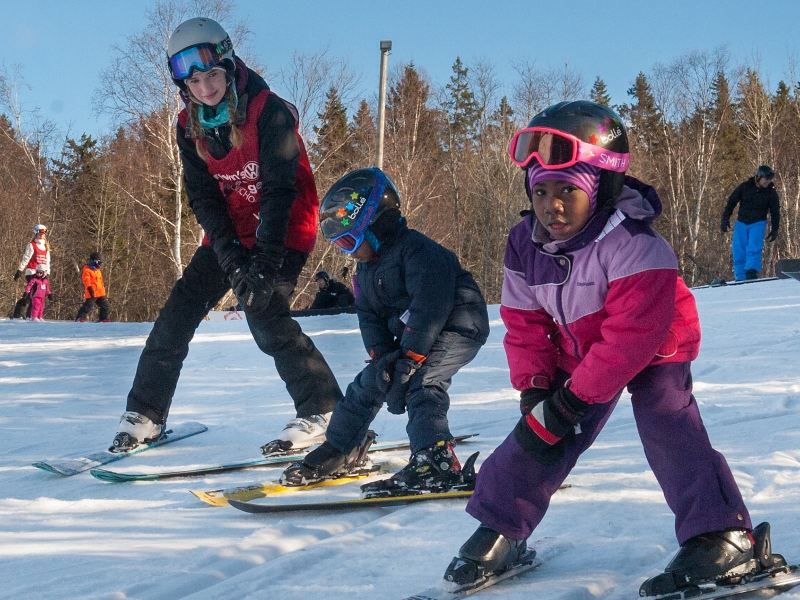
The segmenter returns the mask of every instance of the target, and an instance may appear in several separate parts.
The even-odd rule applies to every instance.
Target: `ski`
[[[269,497],[285,493],[297,492],[324,487],[339,485],[384,473],[390,472],[390,465],[382,465],[368,472],[353,474],[338,478],[318,482],[297,487],[288,487],[276,482],[269,482],[259,483],[219,490],[205,491],[189,490],[192,494],[207,504],[218,507],[228,505],[230,499],[242,502],[248,502],[252,500]]]
[[[568,542],[563,542],[550,538],[546,538],[537,542],[522,558],[517,564],[510,567],[501,572],[485,576],[476,582],[468,585],[458,585],[443,579],[435,586],[425,591],[403,599],[404,600],[458,600],[471,595],[503,581],[535,569],[551,559],[572,548],[572,544]],[[451,564],[462,559],[455,557]]]
[[[310,503],[293,503],[265,504],[246,502],[234,499],[229,499],[228,504],[239,510],[253,514],[310,511],[338,511],[367,508],[375,508],[399,506],[431,501],[468,498],[473,494],[473,490],[458,490],[454,491],[401,495]],[[564,483],[559,489],[564,489],[571,486]]]
[[[776,590],[780,593],[800,584],[800,566],[794,565],[780,567],[745,577],[742,583],[728,585],[704,584],[661,595],[645,596],[640,596],[647,600],[683,600],[687,599],[708,600],[732,597],[760,590]]]
[[[721,279],[715,279],[712,283],[704,285],[696,286],[690,288],[691,290],[735,286],[747,284],[771,281],[777,281],[779,277],[768,277],[764,278],[734,281],[725,281]],[[790,275],[790,273],[785,273],[786,275]]]
[[[300,451],[277,454],[250,461],[206,467],[147,473],[132,473],[92,468],[91,474],[97,478],[107,482],[150,481],[174,478],[204,476],[230,472],[260,467],[287,464],[294,462],[303,458],[314,447],[310,447]],[[368,452],[385,451],[409,448],[411,443],[407,440],[374,444],[370,448]],[[455,436],[454,441],[458,443],[477,436],[477,433]]]
[[[452,499],[467,498],[473,494],[472,490],[464,490],[436,493],[385,497],[311,503],[261,504],[229,500],[230,505],[242,511],[255,514],[306,511],[333,511],[363,508],[388,507],[428,501]]]
[[[207,431],[207,426],[197,422],[186,422],[174,426],[166,431],[162,437],[155,441],[141,444],[129,450],[121,452],[112,452],[108,450],[82,455],[61,458],[50,461],[41,461],[33,463],[33,466],[50,472],[65,476],[71,476],[120,459],[157,447]]]

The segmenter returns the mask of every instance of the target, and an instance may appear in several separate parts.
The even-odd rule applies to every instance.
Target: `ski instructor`
[[[737,204],[739,205],[737,219],[733,227],[732,246],[733,268],[736,281],[757,279],[762,267],[762,254],[766,230],[768,213],[771,219],[771,224],[767,239],[771,242],[775,242],[778,236],[780,221],[780,201],[773,182],[776,173],[770,165],[761,165],[756,170],[755,175],[739,185],[729,197],[721,218],[721,232],[726,233],[730,228],[730,219]]]
[[[316,239],[319,203],[312,171],[298,128],[297,108],[271,92],[265,81],[235,54],[230,37],[218,23],[208,18],[193,18],[179,25],[169,39],[167,55],[170,73],[186,106],[178,116],[177,135],[189,203],[206,236],[175,285],[146,342],[113,446],[119,450],[162,436],[189,342],[201,321],[232,287],[258,348],[273,358],[277,370],[295,404],[296,414],[277,439],[263,446],[264,453],[306,447],[324,440],[329,416],[343,394],[321,353],[290,316],[289,299]]]

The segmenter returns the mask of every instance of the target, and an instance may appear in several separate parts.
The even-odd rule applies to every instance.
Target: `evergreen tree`
[[[621,106],[620,113],[628,123],[628,135],[632,145],[636,145],[643,151],[649,154],[655,153],[658,148],[658,136],[661,125],[661,117],[657,108],[655,99],[645,73],[639,72],[634,84],[626,93],[635,101],[631,104]]]
[[[731,100],[729,84],[724,72],[720,71],[715,78],[713,86],[714,102],[710,117],[713,124],[719,128],[718,141],[718,149],[715,169],[716,173],[716,184],[720,190],[733,190],[738,183],[744,173],[745,155],[741,129],[736,120],[736,108]]]
[[[352,141],[352,154],[351,158],[352,168],[360,168],[367,167],[374,163],[375,159],[377,139],[376,125],[372,115],[371,110],[367,101],[362,99],[349,127],[349,131]]]
[[[346,173],[349,167],[349,148],[347,147],[351,140],[348,130],[346,109],[335,87],[331,87],[326,96],[326,101],[323,112],[318,114],[320,125],[313,128],[316,138],[309,151],[309,156],[319,184],[331,183]]]
[[[463,65],[462,60],[458,56],[452,68],[453,74],[450,78],[450,83],[445,86],[449,94],[444,104],[448,115],[450,134],[449,150],[463,150],[467,145],[469,140],[475,133],[480,114],[477,104],[468,79],[468,68]]]
[[[611,99],[604,81],[598,75],[590,91],[590,99],[594,102],[613,108],[611,104]]]

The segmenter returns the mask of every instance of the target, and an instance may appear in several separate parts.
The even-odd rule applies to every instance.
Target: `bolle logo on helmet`
[[[606,144],[623,135],[621,127],[610,128],[610,130],[600,125],[598,128],[600,135],[592,134],[589,139],[589,142],[594,145]]]
[[[367,190],[362,190],[360,194],[354,191],[350,195],[351,202],[349,202],[343,207],[338,210],[336,214],[343,226],[349,226],[353,220],[357,217],[369,199],[369,194],[366,194]],[[358,201],[355,203],[352,201]]]

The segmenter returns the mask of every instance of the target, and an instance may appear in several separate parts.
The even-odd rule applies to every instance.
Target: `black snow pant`
[[[211,246],[202,245],[197,251],[175,286],[155,322],[139,361],[136,374],[127,401],[127,410],[143,414],[156,423],[165,423],[183,364],[196,329],[207,314],[231,288]],[[249,328],[259,348],[274,359],[276,368],[294,402],[298,418],[330,412],[343,395],[337,382],[323,356],[290,315],[289,300],[307,258],[306,254],[288,249],[283,264],[276,278],[272,298],[266,310],[245,313]]]
[[[452,377],[461,368],[475,358],[483,343],[452,332],[445,331],[440,333],[425,361],[411,378],[406,400],[408,419],[406,430],[409,437],[412,453],[432,446],[440,441],[453,439],[447,417],[450,401],[448,392]],[[334,410],[326,435],[327,442],[346,454],[362,442],[371,423],[384,403],[384,397],[377,385],[375,363],[371,361],[356,377],[348,387],[345,397]]]
[[[95,304],[99,310],[98,320],[103,321],[108,320],[110,307],[107,296],[101,296],[96,298],[87,298],[77,313],[76,320],[86,320],[86,318],[91,312]]]
[[[16,303],[14,309],[12,318],[17,319],[23,318],[23,312],[26,318],[30,318],[31,308],[31,303],[30,294],[23,292],[22,296]],[[25,275],[26,285],[35,275]]]

